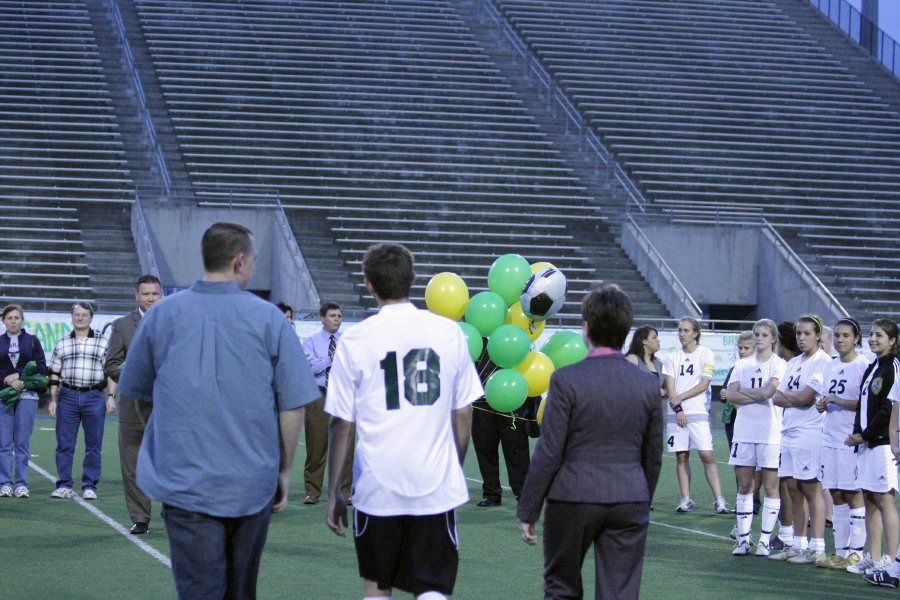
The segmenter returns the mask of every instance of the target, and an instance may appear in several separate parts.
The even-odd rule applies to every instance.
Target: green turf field
[[[111,418],[106,427],[103,478],[98,489],[99,499],[91,504],[98,515],[73,500],[51,500],[52,482],[33,469],[28,476],[32,495],[28,500],[0,498],[0,529],[3,558],[0,579],[0,598],[125,599],[166,599],[176,597],[169,569],[160,561],[169,555],[163,522],[158,517],[152,522],[150,534],[139,539],[148,546],[143,550],[103,519],[104,515],[126,528],[130,526],[122,495],[116,442],[117,424]],[[857,576],[751,557],[732,558],[729,536],[734,517],[712,514],[712,500],[698,459],[694,458],[693,495],[699,506],[693,514],[678,514],[673,511],[679,499],[673,471],[674,460],[666,457],[651,524],[642,587],[642,597],[691,600],[724,599],[845,598],[857,596],[895,597],[898,591],[870,586]],[[302,506],[302,444],[298,452],[291,506],[273,518],[261,569],[259,591],[260,599],[359,599],[362,595],[351,538],[336,538],[324,524],[324,505]],[[511,600],[542,597],[542,557],[540,547],[527,547],[519,538],[513,503],[505,496],[503,506],[495,508],[462,507],[458,512],[461,538],[460,567],[454,599]],[[32,441],[32,462],[55,477],[53,420],[39,415]],[[474,454],[470,447],[466,468],[473,500],[480,499],[480,481]],[[726,496],[733,504],[735,479],[729,466],[719,464]],[[586,598],[593,598],[593,569],[590,557],[584,570]],[[716,449],[722,463],[726,460],[725,438],[716,435]],[[78,446],[74,476],[79,482],[82,448]],[[400,592],[394,597],[409,598]]]

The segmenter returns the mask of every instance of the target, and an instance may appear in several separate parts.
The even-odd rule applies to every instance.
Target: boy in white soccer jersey
[[[768,556],[770,539],[780,508],[779,484],[777,473],[781,435],[781,409],[774,406],[772,399],[785,372],[786,364],[776,353],[778,334],[776,323],[768,319],[762,319],[754,324],[755,355],[737,360],[725,397],[738,407],[729,463],[734,466],[738,482],[738,492],[736,498],[737,528],[734,555],[746,555],[750,553],[750,534],[753,516],[753,491],[755,470],[760,468],[765,494],[762,510],[762,526],[756,556]]]
[[[345,332],[334,356],[324,411],[332,415],[326,524],[340,537],[347,524],[347,507],[338,487],[353,423],[358,435],[353,469],[354,539],[366,599],[391,597],[393,586],[411,593],[419,600],[439,600],[452,593],[458,565],[458,539],[454,509],[469,500],[462,465],[470,437],[471,404],[484,393],[458,323],[417,308],[407,300],[414,278],[412,254],[399,244],[380,244],[369,248],[362,262],[366,288],[374,295],[381,311]]]
[[[676,452],[676,474],[682,497],[681,503],[676,507],[676,512],[690,512],[695,508],[690,496],[690,480],[689,449],[697,449],[703,463],[707,480],[715,498],[714,511],[719,514],[729,513],[721,488],[713,447],[706,393],[713,375],[714,357],[710,350],[699,345],[700,329],[698,321],[690,317],[683,317],[679,323],[678,335],[682,348],[668,356],[663,367],[669,399],[666,441],[668,452]]]

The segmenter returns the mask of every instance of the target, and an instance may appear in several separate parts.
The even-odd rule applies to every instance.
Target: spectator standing
[[[142,535],[148,533],[151,517],[151,503],[149,498],[141,491],[136,482],[136,470],[138,453],[151,412],[152,404],[119,395],[117,399],[119,427],[118,444],[126,507],[133,524],[129,532],[134,535]],[[139,306],[126,315],[113,322],[110,335],[107,356],[104,366],[106,376],[118,384],[122,366],[126,362],[128,350],[142,318],[162,296],[161,282],[155,275],[143,275],[136,281],[135,298]]]
[[[272,512],[282,511],[287,503],[294,457],[303,420],[303,407],[320,396],[292,326],[275,306],[245,291],[254,273],[257,255],[251,231],[240,224],[220,222],[208,227],[201,240],[204,276],[189,289],[161,300],[143,319],[130,347],[120,386],[122,395],[153,403],[153,411],[139,452],[137,483],[150,497],[163,503],[162,512],[169,539],[173,574],[179,598],[255,598],[259,564]]]

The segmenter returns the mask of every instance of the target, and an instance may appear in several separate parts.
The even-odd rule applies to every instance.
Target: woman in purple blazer
[[[593,544],[596,570],[596,598],[638,598],[651,501],[660,473],[662,449],[662,421],[658,378],[625,360],[621,350],[634,318],[630,298],[616,285],[607,285],[586,295],[582,303],[584,337],[591,349],[584,361],[558,370],[552,376],[542,428],[517,510],[522,538],[528,544],[536,544],[535,526],[546,498],[547,504],[544,526],[544,599],[582,598],[581,568],[586,552]]]

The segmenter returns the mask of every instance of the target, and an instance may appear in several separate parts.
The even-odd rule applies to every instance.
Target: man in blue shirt
[[[154,405],[139,453],[136,482],[147,495],[163,503],[162,514],[169,536],[173,574],[179,598],[255,598],[257,574],[271,514],[286,507],[290,478],[305,405],[321,397],[292,327],[276,307],[244,291],[253,275],[257,255],[251,230],[236,223],[215,223],[202,235],[204,277],[188,290],[163,299],[141,320],[120,378],[120,393]]]

